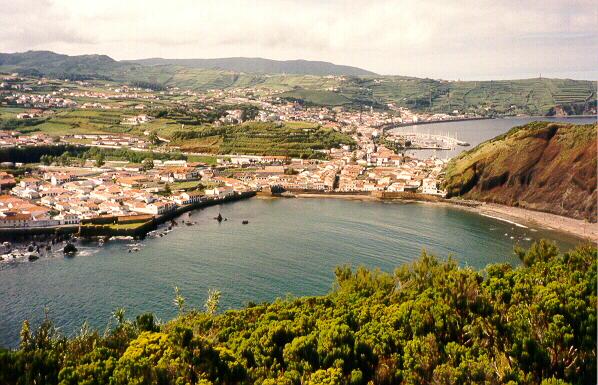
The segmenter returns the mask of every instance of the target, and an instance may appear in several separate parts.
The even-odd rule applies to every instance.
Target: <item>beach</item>
[[[520,225],[531,227],[535,226],[563,232],[567,233],[592,242],[598,242],[598,223],[591,223],[584,220],[570,218],[548,213],[490,203],[485,203],[475,207],[464,207],[464,209],[473,211],[486,216],[493,217],[500,220],[507,221]]]
[[[337,199],[370,201],[374,200],[387,201],[413,202],[437,205],[444,205],[472,212],[509,223],[519,227],[538,227],[563,232],[587,241],[598,242],[598,223],[591,223],[583,220],[561,216],[554,214],[526,209],[517,207],[513,207],[492,203],[478,202],[474,205],[464,205],[460,202],[448,199],[426,199],[414,195],[407,199],[382,199],[370,195],[332,194],[309,194],[296,194],[296,198],[332,198]]]

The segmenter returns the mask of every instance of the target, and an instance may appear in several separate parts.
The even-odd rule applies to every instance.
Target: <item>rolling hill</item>
[[[105,55],[82,55],[72,56],[59,54],[49,51],[29,51],[21,53],[0,53],[0,68],[17,71],[21,73],[26,73],[60,77],[98,77],[103,78],[107,77],[109,73],[124,66],[124,65]]]
[[[246,73],[281,74],[292,74],[315,75],[321,76],[330,75],[350,75],[354,76],[373,75],[377,75],[375,73],[356,67],[341,65],[320,61],[296,60],[289,60],[283,61],[260,58],[234,57],[230,58],[198,59],[173,59],[153,58],[128,61],[128,62],[145,65],[169,65],[180,66],[190,68],[216,69],[235,72]]]
[[[505,134],[483,143],[451,160],[446,169],[446,188],[449,195],[527,208],[595,222],[597,218],[597,192],[596,151],[597,125],[577,125],[542,122],[534,122],[527,125],[516,127]]]
[[[105,55],[91,55],[69,56],[46,51],[29,51],[24,53],[0,54],[0,72],[17,72],[30,75],[77,79],[102,79],[134,84],[152,85],[156,88],[173,87],[202,91],[213,89],[246,88],[259,88],[282,91],[281,97],[312,105],[333,106],[342,105],[350,107],[369,106],[384,108],[390,103],[416,111],[436,113],[467,112],[482,116],[549,115],[596,114],[596,83],[591,81],[541,78],[493,81],[450,81],[399,76],[383,76],[353,67],[335,65],[330,63],[299,60],[291,61],[278,61],[255,58],[199,59],[148,59],[133,61],[116,61]]]

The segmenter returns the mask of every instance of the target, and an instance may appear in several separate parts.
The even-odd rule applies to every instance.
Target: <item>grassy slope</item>
[[[351,104],[352,100],[341,94],[330,91],[322,90],[296,89],[298,90],[287,91],[279,95],[283,98],[301,100],[309,104],[329,106],[337,106]]]
[[[282,155],[293,156],[314,156],[316,150],[328,149],[343,144],[352,144],[353,140],[348,136],[330,129],[323,128],[314,124],[295,122],[280,125],[269,123],[248,122],[238,126],[211,127],[207,126],[186,127],[184,131],[179,130],[169,132],[170,136],[173,140],[172,144],[180,146],[182,150],[188,151],[227,154]]]
[[[503,135],[483,143],[453,159],[446,168],[446,187],[450,195],[495,202],[504,204],[524,207],[568,216],[596,221],[596,125],[576,125],[535,122],[527,125],[515,128]]]
[[[350,104],[383,105],[390,102],[416,110],[436,112],[450,112],[454,110],[484,114],[508,114],[547,115],[556,105],[576,106],[575,113],[582,113],[587,106],[587,102],[596,104],[596,82],[539,78],[533,79],[494,81],[459,81],[453,82],[396,76],[329,76],[237,73],[223,70],[191,68],[173,65],[142,66],[130,63],[100,63],[70,65],[64,68],[55,63],[47,64],[52,71],[70,71],[87,75],[93,74],[119,81],[130,82],[141,81],[202,91],[210,89],[220,89],[246,87],[292,91],[313,104],[331,105]],[[0,71],[11,72],[20,68],[13,65],[0,66]],[[340,89],[333,97],[326,90],[332,87]],[[314,95],[307,90],[323,92]]]

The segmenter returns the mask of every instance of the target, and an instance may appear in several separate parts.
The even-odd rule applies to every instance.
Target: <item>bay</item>
[[[206,208],[181,217],[177,226],[165,236],[142,241],[139,252],[128,253],[132,241],[112,240],[99,248],[96,243],[78,245],[80,252],[74,258],[66,258],[59,254],[33,262],[2,264],[0,274],[0,346],[16,347],[21,323],[25,318],[37,325],[43,318],[45,309],[66,335],[76,332],[85,320],[101,330],[108,324],[112,310],[123,306],[131,317],[150,310],[164,321],[177,314],[173,302],[175,285],[179,287],[191,306],[201,307],[210,288],[222,290],[221,310],[241,307],[248,302],[271,301],[278,297],[326,294],[331,289],[334,279],[334,268],[340,265],[365,266],[391,272],[397,267],[418,257],[423,249],[442,258],[452,255],[460,264],[480,268],[489,263],[504,262],[516,265],[520,262],[513,254],[513,245],[529,246],[534,239],[547,238],[556,241],[564,250],[572,247],[579,241],[559,233],[521,227],[451,207],[417,203],[391,203],[329,199],[253,199]],[[219,223],[213,219],[220,212],[227,220]],[[193,226],[182,225],[182,220],[194,222]]]

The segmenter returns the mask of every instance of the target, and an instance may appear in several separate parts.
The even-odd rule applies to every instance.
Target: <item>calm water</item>
[[[462,264],[480,268],[491,262],[519,263],[511,253],[515,242],[527,247],[533,240],[545,237],[557,240],[563,248],[570,248],[577,240],[556,233],[517,227],[513,225],[453,208],[419,204],[347,201],[330,199],[288,199],[268,200],[253,198],[248,200],[208,208],[191,214],[190,220],[197,222],[194,226],[180,225],[164,237],[143,240],[140,252],[128,253],[127,241],[111,241],[101,248],[90,245],[80,247],[80,252],[75,258],[65,258],[60,255],[35,261],[0,265],[0,345],[16,346],[22,320],[29,319],[36,323],[42,318],[44,307],[48,307],[51,316],[67,335],[77,330],[85,319],[96,327],[103,328],[108,322],[111,312],[118,307],[125,307],[130,317],[145,311],[152,311],[164,321],[177,313],[173,304],[173,285],[179,286],[191,305],[201,306],[208,288],[218,288],[223,292],[221,305],[223,309],[240,307],[249,301],[262,302],[290,294],[298,296],[324,294],[331,289],[334,267],[342,264],[363,265],[388,271],[417,257],[424,248],[443,258],[452,253]],[[218,224],[213,218],[220,211],[229,220]],[[247,225],[240,224],[243,218],[251,222]]]
[[[596,117],[586,117],[552,118],[541,117],[537,118],[515,118],[495,119],[437,123],[402,127],[395,129],[395,132],[411,132],[450,135],[471,144],[471,147],[458,147],[453,150],[425,150],[408,152],[417,156],[426,156],[434,155],[442,159],[455,156],[462,151],[470,149],[482,142],[497,136],[507,131],[513,127],[523,125],[533,121],[544,121],[563,122],[579,124],[583,124],[596,123]]]

